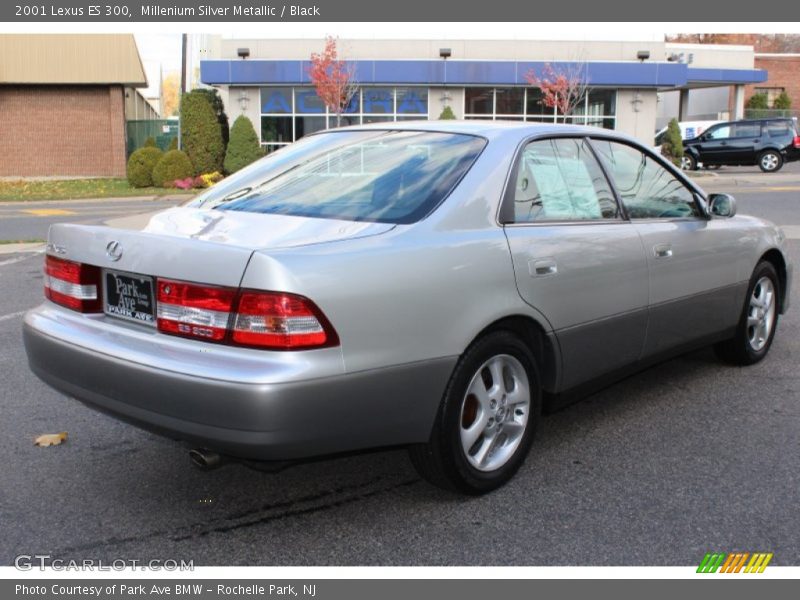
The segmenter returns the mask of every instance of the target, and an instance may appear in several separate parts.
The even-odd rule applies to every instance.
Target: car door
[[[705,164],[724,164],[729,158],[729,144],[731,137],[731,123],[724,123],[710,128],[706,132],[701,135],[697,142],[692,144],[698,150],[698,161]]]
[[[670,349],[717,336],[728,331],[736,324],[743,300],[742,275],[739,271],[739,255],[746,245],[741,243],[741,232],[731,219],[709,219],[692,189],[674,173],[638,146],[608,139],[593,139],[591,143],[603,161],[614,183],[627,215],[642,238],[649,268],[649,312],[648,327],[643,356],[654,356]]]
[[[727,142],[725,150],[725,161],[732,164],[755,164],[757,154],[763,147],[761,122],[741,122],[732,124],[731,131],[731,135]]]
[[[561,137],[531,141],[520,151],[504,203],[503,221],[512,256],[518,289],[524,300],[542,313],[553,327],[561,351],[563,369],[559,389],[566,389],[636,361],[641,353],[645,337],[648,298],[647,263],[639,235],[631,223],[624,219],[609,182],[587,142],[580,138]]]

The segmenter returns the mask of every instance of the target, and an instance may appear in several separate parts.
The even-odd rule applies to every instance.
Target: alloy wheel
[[[474,468],[484,472],[499,469],[509,461],[521,443],[528,423],[531,397],[530,385],[526,371],[519,359],[507,354],[494,356],[485,362],[472,377],[462,403],[460,419],[460,438],[465,457]]]
[[[762,350],[769,340],[775,319],[776,307],[775,288],[771,279],[763,276],[756,284],[751,295],[748,309],[747,328],[747,336],[750,347],[757,352]]]
[[[771,171],[775,170],[778,166],[779,162],[779,157],[774,153],[765,153],[761,158],[761,167],[766,171]]]

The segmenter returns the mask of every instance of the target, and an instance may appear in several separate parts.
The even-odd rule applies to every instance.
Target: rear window
[[[306,156],[302,153],[284,170],[251,188],[241,196],[216,204],[216,209],[322,218],[393,223],[411,223],[425,216],[440,204],[469,169],[486,144],[485,139],[469,135],[420,131],[375,131],[367,138],[333,132],[313,137],[341,136],[341,143]]]

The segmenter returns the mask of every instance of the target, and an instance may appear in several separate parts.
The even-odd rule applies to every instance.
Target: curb
[[[59,199],[41,199],[19,200],[0,200],[0,205],[18,205],[41,204],[51,204],[81,202],[115,202],[138,201],[174,201],[187,200],[191,198],[193,194],[167,194],[169,195],[156,196],[152,195],[148,196],[99,197]]]
[[[46,244],[38,242],[32,243],[1,244],[0,245],[0,255],[9,254],[43,252],[45,249]]]

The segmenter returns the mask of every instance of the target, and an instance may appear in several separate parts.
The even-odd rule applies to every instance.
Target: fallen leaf
[[[42,447],[46,447],[51,446],[58,445],[67,440],[67,432],[61,432],[54,434],[44,434],[37,437],[34,442],[36,446]]]

